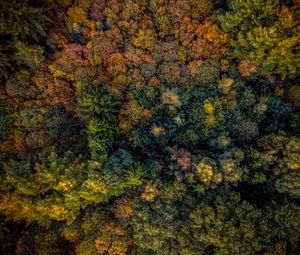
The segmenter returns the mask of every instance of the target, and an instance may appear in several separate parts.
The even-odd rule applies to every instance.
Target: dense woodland
[[[33,0],[0,0],[0,254],[9,255],[218,255],[300,255],[300,0]]]

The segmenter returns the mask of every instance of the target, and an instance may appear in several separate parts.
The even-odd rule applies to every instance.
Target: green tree
[[[97,154],[105,154],[112,145],[114,138],[116,134],[116,128],[115,126],[116,118],[115,114],[118,112],[119,104],[117,99],[108,91],[101,87],[97,87],[89,84],[82,83],[78,83],[76,88],[78,108],[83,120],[86,121],[89,144],[93,157],[97,157]]]
[[[117,98],[114,97],[113,94],[104,88],[99,86],[95,86],[83,82],[79,82],[76,87],[77,99],[78,107],[81,114],[84,119],[90,119],[91,117],[95,117],[104,120],[112,122],[116,119],[114,115],[118,112],[118,106],[119,104]]]
[[[138,254],[148,254],[153,251],[156,254],[176,254],[178,247],[176,243],[177,236],[177,232],[180,228],[180,221],[178,218],[178,213],[177,209],[174,204],[167,201],[158,200],[152,204],[144,204],[142,203],[137,205],[136,212],[132,219],[133,236],[135,244],[137,245],[137,250]]]
[[[0,62],[0,80],[8,78],[10,72],[20,65],[25,64],[34,69],[43,60],[41,47],[36,45],[30,45],[27,43],[31,41],[38,42],[46,36],[45,28],[51,21],[45,14],[45,10],[42,8],[38,8],[34,6],[27,0],[22,1],[14,0],[4,0],[0,2],[0,55],[2,56]]]
[[[268,227],[265,222],[261,220],[262,216],[262,211],[256,208],[248,202],[242,200],[237,193],[222,190],[222,195],[214,194],[211,200],[206,199],[198,204],[195,210],[190,214],[192,235],[205,247],[214,246],[214,254],[257,254],[264,249],[264,244],[269,242],[268,237],[263,235]]]
[[[40,46],[30,46],[26,44],[21,41],[17,41],[15,46],[17,51],[16,52],[14,57],[18,65],[20,66],[24,64],[33,70],[36,70],[40,63],[45,59],[43,53],[43,48]]]
[[[249,60],[257,67],[260,74],[268,78],[273,78],[277,76],[284,78],[295,78],[300,67],[300,63],[299,59],[300,55],[299,33],[298,31],[299,21],[297,17],[299,16],[299,6],[294,0],[294,4],[289,7],[285,5],[285,1],[275,0],[249,0],[245,1],[237,0],[231,0],[229,6],[229,11],[224,14],[219,16],[219,20],[223,29],[233,35],[232,43],[236,57],[242,60],[245,59]]]

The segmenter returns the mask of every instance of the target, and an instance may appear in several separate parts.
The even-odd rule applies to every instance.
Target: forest
[[[0,0],[0,254],[7,255],[292,255],[300,255],[300,0]]]

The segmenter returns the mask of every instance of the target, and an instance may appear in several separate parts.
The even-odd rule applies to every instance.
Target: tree
[[[195,170],[196,174],[199,178],[200,182],[201,182],[205,185],[215,188],[217,184],[219,184],[222,180],[222,176],[216,169],[216,162],[212,161],[214,160],[207,159],[203,159],[196,165],[195,166]]]
[[[41,38],[46,36],[46,26],[50,23],[50,19],[45,14],[45,9],[35,7],[30,4],[28,0],[22,1],[12,0],[14,1],[3,0],[0,4],[0,45],[5,47],[1,48],[0,80],[8,78],[10,72],[19,67],[19,65],[26,64],[31,68],[35,69],[39,63],[43,60],[42,51],[43,53],[42,47],[35,45],[29,45],[27,41],[39,42]]]
[[[40,63],[44,60],[43,51],[42,47],[38,46],[29,46],[24,43],[20,41],[18,41],[15,46],[17,51],[15,55],[15,58],[19,66],[20,65],[24,64],[29,67],[33,70],[36,70]]]
[[[202,65],[196,65],[197,67],[196,71],[195,69],[195,74],[193,75],[198,83],[198,85],[203,86],[207,85],[216,81],[220,78],[220,70],[218,62],[211,60],[205,60],[205,61],[200,64]]]
[[[130,197],[124,197],[117,199],[115,203],[114,212],[115,216],[120,219],[126,219],[132,217],[134,213],[133,206],[133,202]]]
[[[299,36],[297,32],[298,23],[296,18],[299,11],[299,7],[295,1],[290,7],[284,5],[284,1],[275,0],[265,1],[247,0],[246,2],[238,0],[232,0],[229,6],[230,10],[224,14],[219,16],[219,20],[223,29],[232,34],[233,38],[232,44],[234,48],[236,57],[242,60],[245,59],[254,64],[260,74],[268,78],[272,78],[279,76],[283,78],[295,78],[300,67],[299,56]]]
[[[133,234],[134,242],[137,247],[136,251],[140,254],[146,254],[150,252],[155,252],[155,254],[176,254],[174,253],[178,248],[178,244],[176,244],[177,232],[180,228],[180,222],[178,218],[178,211],[171,202],[158,200],[152,204],[144,204],[142,203],[137,205],[136,212],[132,219]]]
[[[95,241],[95,246],[97,250],[98,254],[120,255],[125,255],[126,253],[129,241],[126,237],[125,234],[125,230],[120,226],[118,226],[113,223],[108,223],[101,227],[101,229],[100,234]]]
[[[82,118],[87,120],[93,117],[98,118],[102,120],[106,120],[110,122],[114,122],[114,115],[118,110],[118,101],[114,98],[113,94],[104,88],[103,87],[95,86],[83,82],[79,82],[76,87],[77,99],[78,106],[81,114]]]
[[[277,180],[275,186],[277,190],[281,193],[286,193],[294,197],[300,197],[300,177],[299,170],[296,172],[292,172],[288,174],[284,174],[282,177]]]
[[[213,9],[213,2],[209,0],[199,0],[201,1],[194,0],[190,0],[191,10],[191,16],[197,21],[198,21],[204,17],[206,17],[210,15],[212,13]]]
[[[87,135],[88,133],[89,146],[93,154],[94,153],[105,153],[107,149],[109,149],[114,141],[114,137],[115,133],[111,125],[107,122],[100,119],[94,118],[93,118],[88,121],[87,126]]]
[[[77,43],[72,43],[64,46],[62,51],[57,52],[53,55],[54,59],[48,67],[49,71],[50,71],[54,78],[63,79],[70,81],[77,81],[81,79],[89,81],[95,74],[93,68],[86,69],[91,64],[87,59],[83,57],[84,50],[83,46]]]
[[[112,145],[114,138],[116,134],[116,129],[112,127],[116,120],[114,115],[118,110],[118,103],[114,96],[102,87],[98,87],[91,85],[83,83],[77,83],[77,99],[79,110],[81,114],[83,120],[86,121],[89,144],[93,157],[97,157],[97,153],[105,154]]]
[[[293,85],[290,89],[289,88],[288,95],[292,103],[295,108],[300,108],[300,86],[298,85]]]
[[[261,155],[263,166],[267,169],[271,169],[276,178],[275,188],[281,193],[285,193],[295,197],[299,197],[299,172],[300,166],[299,162],[300,152],[300,141],[298,137],[288,136],[284,133],[280,133],[264,136],[258,140],[258,146],[262,151],[262,157]]]
[[[245,120],[242,120],[239,124],[238,122],[237,131],[237,135],[240,141],[250,141],[254,139],[258,136],[259,132],[258,128],[257,123],[249,119]]]
[[[140,29],[136,37],[133,39],[132,40],[133,45],[139,48],[146,49],[150,50],[153,49],[155,42],[154,32],[150,29],[142,29],[141,31]]]
[[[48,111],[45,117],[44,128],[51,138],[57,140],[69,138],[72,135],[78,130],[79,126],[79,125],[74,122],[70,117],[68,113],[67,113],[62,105],[55,105]]]
[[[207,248],[212,245],[214,248],[214,254],[256,254],[264,249],[264,244],[270,242],[269,237],[262,234],[266,232],[268,226],[262,219],[262,211],[253,207],[252,205],[247,202],[242,200],[239,195],[233,192],[226,192],[221,195],[214,194],[212,201],[207,200],[199,203],[194,211],[190,215],[192,235]]]

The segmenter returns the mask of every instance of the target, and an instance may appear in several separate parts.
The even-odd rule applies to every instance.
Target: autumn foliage
[[[299,29],[300,5],[298,0],[97,0],[1,0],[0,5],[0,249],[0,254],[75,255],[209,255],[278,255],[299,254],[300,244],[299,200],[300,196],[300,140]]]

